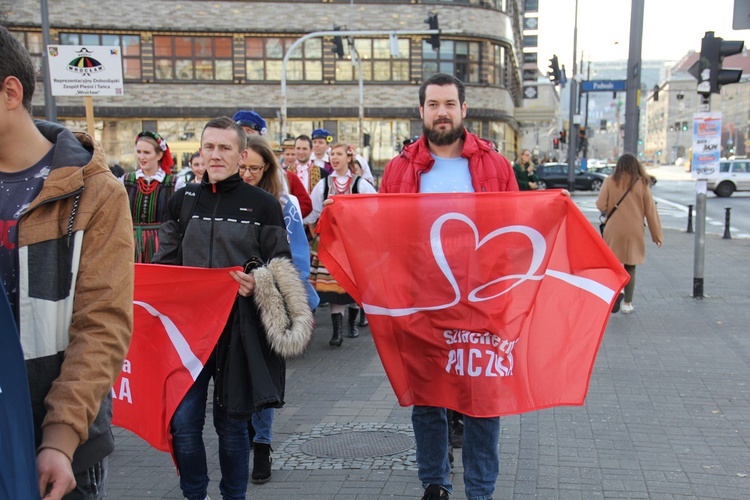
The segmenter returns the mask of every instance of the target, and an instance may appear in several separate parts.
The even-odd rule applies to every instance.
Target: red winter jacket
[[[518,191],[518,187],[511,163],[494,149],[490,143],[467,131],[464,136],[464,143],[461,156],[469,160],[469,168],[475,192],[485,192]],[[430,170],[435,162],[429,151],[426,137],[422,136],[419,140],[405,147],[400,155],[392,159],[387,165],[380,186],[379,193],[415,193],[419,192],[421,174]]]

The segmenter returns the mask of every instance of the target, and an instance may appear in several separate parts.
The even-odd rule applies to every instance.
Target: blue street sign
[[[626,90],[626,80],[594,80],[590,81],[582,81],[582,92],[596,92],[600,91],[605,92],[622,91]]]

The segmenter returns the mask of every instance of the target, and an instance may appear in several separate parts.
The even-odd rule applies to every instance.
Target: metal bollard
[[[725,207],[725,227],[723,237],[723,239],[731,239],[730,228],[730,217],[731,207]]]
[[[692,220],[693,212],[693,205],[688,205],[689,210],[688,212],[687,233],[693,233],[693,224]]]

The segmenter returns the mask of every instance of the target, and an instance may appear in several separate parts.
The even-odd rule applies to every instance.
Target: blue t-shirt
[[[431,153],[434,160],[434,164],[430,171],[422,174],[420,178],[420,193],[443,193],[474,192],[471,175],[469,169],[469,163],[467,158],[441,158]]]
[[[54,149],[54,145],[41,160],[31,167],[22,171],[10,173],[0,173],[0,279],[5,289],[13,313],[18,319],[18,306],[17,302],[18,290],[18,238],[17,223],[21,216],[41,190],[50,170]]]

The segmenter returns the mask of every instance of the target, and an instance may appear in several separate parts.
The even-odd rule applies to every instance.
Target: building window
[[[480,42],[456,41],[442,39],[440,49],[436,52],[427,40],[423,40],[422,53],[423,64],[422,62],[423,78],[426,78],[435,73],[447,73],[455,76],[465,83],[479,83],[480,67]]]
[[[60,33],[60,45],[93,45],[120,46],[122,55],[123,75],[124,80],[137,81],[141,79],[141,57],[140,36],[136,35],[100,34],[74,33]]]
[[[505,54],[506,48],[500,45],[492,44],[489,54],[489,59],[487,62],[488,70],[487,74],[489,84],[495,86],[504,86],[504,67],[503,63],[505,59]]]
[[[31,57],[37,79],[42,79],[43,75],[42,62],[42,51],[43,49],[42,34],[34,32],[27,32],[11,31],[11,33],[28,51]]]
[[[360,38],[354,40],[354,46],[362,62],[363,81],[409,81],[410,44],[408,39],[399,39],[397,45],[398,57],[392,57],[390,41],[388,38],[378,38],[374,39]],[[358,66],[352,64],[351,57],[336,61],[336,81],[359,81]],[[346,54],[350,52],[345,49]]]
[[[284,56],[287,51],[296,40],[296,38],[261,38],[249,37],[245,39],[246,77],[248,81],[280,81]],[[309,39],[295,49],[288,59],[286,77],[288,81],[322,81],[322,39]]]
[[[155,75],[157,81],[232,81],[233,77],[232,46],[232,37],[155,36],[154,36]]]

